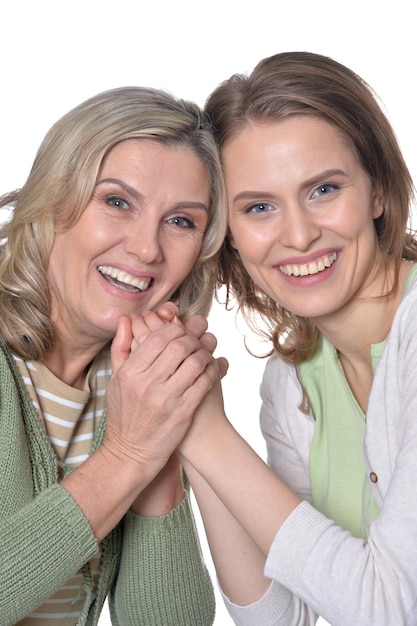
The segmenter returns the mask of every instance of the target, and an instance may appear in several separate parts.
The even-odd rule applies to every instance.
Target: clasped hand
[[[210,389],[227,371],[226,359],[214,359],[213,354],[217,341],[207,330],[207,322],[203,317],[195,316],[184,325],[178,320],[176,306],[169,302],[156,313],[150,312],[143,316],[138,316],[131,320],[127,317],[120,318],[118,330],[112,345],[112,363],[113,373],[107,392],[107,432],[104,444],[112,453],[129,462],[138,463],[149,472],[150,481],[166,463],[189,429],[194,413]]]

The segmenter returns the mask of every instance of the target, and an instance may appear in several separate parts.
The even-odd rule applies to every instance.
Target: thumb
[[[158,308],[157,313],[160,318],[166,322],[172,322],[176,318],[178,318],[179,312],[178,308],[173,302],[169,301],[162,305]]]
[[[227,374],[229,366],[229,364],[226,358],[224,357],[219,357],[215,359],[218,369],[221,378],[222,378]]]

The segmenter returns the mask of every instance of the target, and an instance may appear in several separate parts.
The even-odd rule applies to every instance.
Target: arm
[[[224,594],[235,603],[241,605],[246,605],[256,601],[266,592],[272,582],[264,576],[265,556],[221,501],[203,478],[187,461],[184,466],[199,507],[207,536],[209,546],[214,562],[219,583]]]
[[[211,354],[200,347],[200,341],[195,337],[186,333],[181,325],[166,324],[131,349],[133,339],[129,320],[122,320],[112,348],[113,375],[107,391],[107,431],[102,445],[78,468],[63,480],[62,484],[74,498],[87,518],[97,539],[101,540],[119,521],[143,491],[162,469],[188,428],[194,410],[212,383],[217,373],[211,363]]]
[[[97,549],[98,543],[120,520],[139,495],[164,466],[187,426],[195,407],[217,373],[210,373],[211,354],[200,349],[200,342],[185,340],[183,330],[172,326],[155,335],[151,342],[130,353],[124,349],[126,343],[121,332],[115,342],[113,357],[116,367],[108,393],[108,426],[105,441],[89,459],[58,485],[52,485],[56,478],[54,468],[39,493],[33,494],[31,472],[21,419],[7,421],[9,441],[14,442],[10,450],[19,449],[19,458],[11,457],[15,466],[13,472],[7,459],[10,445],[6,440],[1,459],[8,471],[9,480],[4,479],[2,489],[0,578],[2,582],[0,596],[3,618],[10,614],[12,623],[21,618],[47,598],[86,562]],[[43,463],[53,465],[52,456],[48,446],[48,459],[36,457],[34,462],[40,467],[40,474],[47,473]],[[22,397],[27,404],[26,410],[34,413],[33,423],[41,425],[32,405]],[[22,571],[26,582],[22,586]],[[10,412],[8,405],[2,409]]]
[[[126,626],[165,624],[180,624],[186,626],[211,626],[214,620],[215,604],[213,587],[203,559],[187,490],[180,504],[168,513],[157,518],[141,516],[128,513],[123,522],[123,550],[116,585],[109,598],[109,607],[115,624]]]
[[[123,545],[120,565],[115,586],[109,597],[109,606],[114,623],[135,626],[139,623],[151,626],[161,623],[172,623],[193,626],[209,626],[214,622],[215,603],[212,583],[203,559],[188,494],[184,489],[182,469],[175,453],[163,469],[137,497],[123,522]],[[142,321],[136,319],[134,346],[141,344]],[[156,330],[162,325],[154,314],[147,314],[147,323]],[[206,331],[206,322],[200,318],[196,329],[196,336]]]
[[[279,479],[232,426],[224,414],[220,387],[218,383],[206,397],[196,412],[193,423],[179,447],[180,455],[187,467],[191,466],[210,486],[220,500],[249,534],[260,552],[266,557],[275,535],[286,519],[300,502],[299,498]]]
[[[224,590],[238,603],[247,604],[258,600],[270,586],[271,581],[264,577],[263,570],[265,563],[265,556],[252,539],[223,504],[200,474],[185,459],[185,469],[191,482],[201,510],[206,529],[218,576]],[[227,441],[224,448],[228,455]],[[256,493],[253,499],[256,503]],[[219,407],[222,403],[220,398]]]
[[[28,502],[24,507],[0,520],[0,595],[1,621],[5,624],[16,624],[29,612],[38,606],[72,576],[97,550],[98,544],[85,517],[67,491],[57,484],[44,490],[33,500]]]
[[[225,604],[235,623],[254,626],[261,624],[289,626],[315,624],[318,616],[315,612],[281,584],[265,576],[264,572],[266,557],[250,536],[220,500],[202,477],[188,462],[183,462],[196,496],[204,521],[210,548],[223,594]],[[308,479],[304,465],[297,452],[291,448],[291,440],[271,426],[269,430],[270,441],[268,447],[270,460],[274,461],[277,457],[273,453],[273,442],[280,438],[280,460],[282,465],[289,465],[297,478],[295,482],[298,493],[308,493]],[[246,490],[245,480],[238,478],[234,489],[241,496]],[[256,492],[249,507],[256,512],[258,500]],[[263,393],[263,410],[271,405]],[[300,415],[294,429],[299,437]],[[230,453],[229,462],[234,464],[234,457]],[[227,484],[232,488],[226,477]],[[302,444],[307,447],[307,441]],[[263,430],[265,435],[265,422]]]

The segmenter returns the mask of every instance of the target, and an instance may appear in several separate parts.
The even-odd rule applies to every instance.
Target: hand
[[[211,333],[207,333],[207,321],[203,316],[195,315],[188,319],[185,323],[185,328],[200,338],[202,345],[213,353],[217,346],[217,340]],[[166,302],[158,308],[157,314],[160,319],[168,322],[181,323],[178,316],[179,314],[178,308],[173,302]],[[223,377],[226,375],[228,368],[228,361],[223,357],[217,357],[216,361],[219,368],[220,376]]]
[[[107,432],[103,445],[113,454],[129,462],[138,463],[149,470],[150,480],[163,467],[189,427],[193,413],[218,376],[218,369],[210,351],[202,346],[198,337],[187,331],[183,324],[167,323],[155,324],[156,313],[147,313],[146,320],[140,316],[131,321],[127,318],[122,318],[112,346],[113,375],[107,391]],[[152,325],[158,326],[153,332]]]
[[[218,431],[220,436],[221,429],[231,427],[224,411],[224,401],[220,381],[218,380],[204,398],[195,413],[193,421],[185,437],[179,446],[178,451],[182,460],[197,453],[209,436]],[[184,324],[188,331],[197,334],[202,342],[206,342],[207,348],[214,351],[216,344],[215,338],[208,333],[202,334],[208,326],[201,323],[202,318],[194,316]],[[178,308],[170,301],[161,306],[158,310],[160,320],[172,321],[178,324]],[[227,372],[228,366],[227,360],[221,357],[215,360],[219,369],[220,378],[224,377]],[[149,320],[153,324],[158,324],[157,320]]]

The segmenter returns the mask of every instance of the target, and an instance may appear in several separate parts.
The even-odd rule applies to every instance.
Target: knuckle
[[[184,337],[176,341],[171,343],[169,347],[170,357],[176,361],[182,362],[183,360],[187,358],[192,350],[190,348],[190,342]]]
[[[200,349],[189,356],[187,360],[190,368],[197,374],[202,373],[206,369],[212,358],[210,353],[203,349]]]

